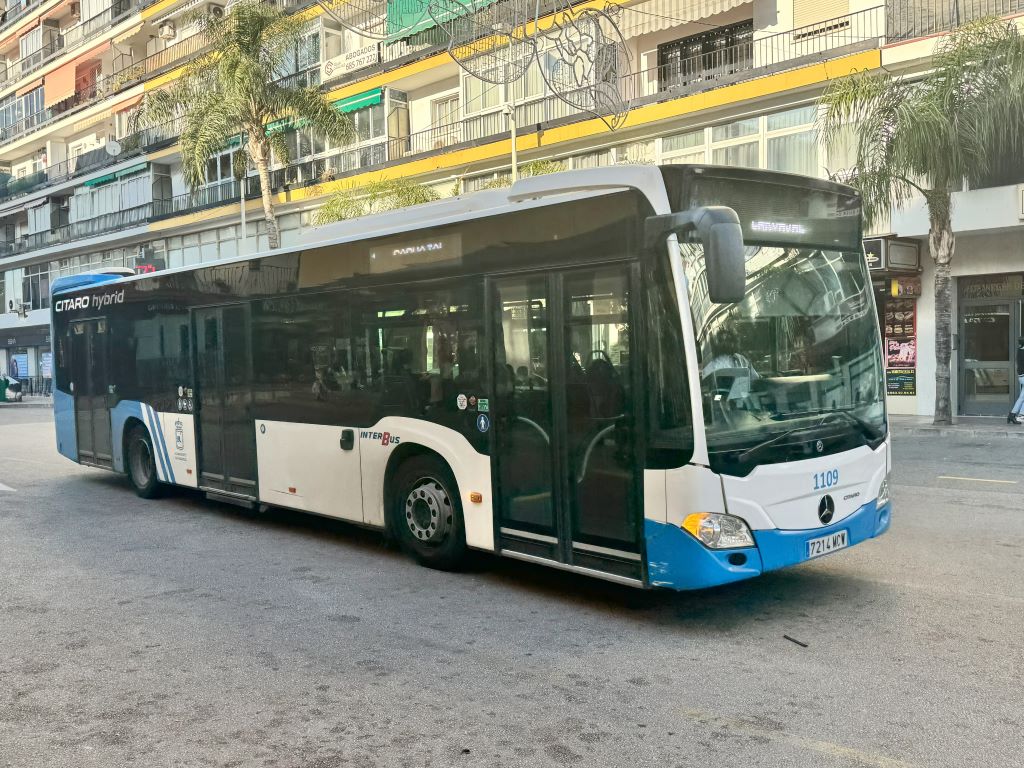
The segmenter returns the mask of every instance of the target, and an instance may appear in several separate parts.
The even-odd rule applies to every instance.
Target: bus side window
[[[435,420],[463,430],[464,412],[458,409],[458,394],[486,398],[480,347],[482,321],[479,285],[446,289],[432,288],[415,294],[383,292],[368,297],[359,314],[360,327],[355,337],[365,341],[372,387],[378,396],[378,418],[398,415]]]

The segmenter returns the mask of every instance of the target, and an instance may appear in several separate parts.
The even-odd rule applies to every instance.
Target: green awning
[[[386,30],[390,38],[404,39],[410,36],[436,26],[435,19],[427,12],[427,4],[420,0],[388,0],[386,11]],[[469,13],[473,13],[498,1],[496,0],[452,0],[438,9],[438,19],[442,23]]]
[[[266,125],[265,132],[268,137],[277,133],[280,133],[290,129],[292,126],[292,118],[288,117],[273,121]]]
[[[377,88],[366,92],[333,102],[334,108],[343,113],[352,112],[364,108],[376,105],[381,103],[383,95],[383,88]]]
[[[147,170],[149,165],[147,162],[143,162],[122,170],[115,173],[115,177],[119,179],[131,175]]]
[[[110,173],[84,182],[82,186],[89,187],[93,187],[102,185],[114,181],[116,178],[116,174]]]

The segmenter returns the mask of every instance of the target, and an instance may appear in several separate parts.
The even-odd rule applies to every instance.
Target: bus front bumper
[[[757,546],[730,550],[713,550],[706,547],[685,531],[673,525],[645,520],[648,567],[648,582],[650,586],[686,590],[700,589],[750,578],[767,572],[807,561],[807,541],[847,530],[848,548],[868,539],[876,537],[888,530],[891,519],[891,502],[879,507],[872,501],[837,523],[811,530],[787,530],[773,529],[752,531]]]

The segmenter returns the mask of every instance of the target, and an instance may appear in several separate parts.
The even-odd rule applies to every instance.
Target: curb
[[[976,438],[987,438],[1019,440],[1024,439],[1024,427],[1016,430],[1000,429],[977,429],[953,426],[918,426],[910,427],[890,426],[893,435],[916,436],[951,437]]]
[[[16,408],[43,409],[52,410],[52,401],[40,402],[29,402],[23,401],[21,402],[0,402],[0,410],[8,408],[14,409]]]

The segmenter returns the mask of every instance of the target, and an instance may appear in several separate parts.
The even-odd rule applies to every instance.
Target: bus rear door
[[[495,406],[479,416],[494,420],[494,493],[500,549],[513,556],[535,557],[631,579],[643,579],[641,560],[642,521],[634,426],[633,375],[630,334],[630,267],[621,266],[503,278],[491,280],[491,337],[494,341]]]
[[[72,322],[69,327],[70,341],[71,374],[69,385],[74,396],[75,418],[79,462],[108,468],[112,466],[112,437],[109,406],[110,386],[108,382],[108,326],[106,318],[99,318]]]

